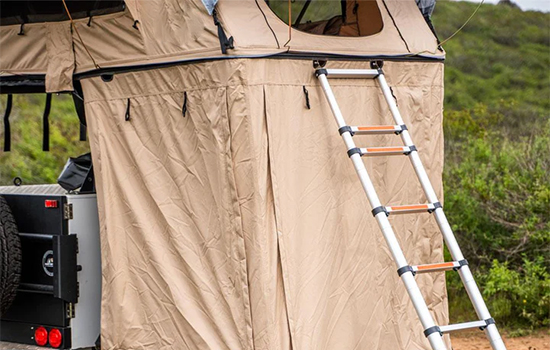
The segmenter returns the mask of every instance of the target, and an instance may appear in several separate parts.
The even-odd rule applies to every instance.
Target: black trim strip
[[[325,60],[330,59],[348,61],[359,61],[375,59],[383,59],[387,61],[402,62],[412,61],[419,62],[444,62],[445,58],[436,58],[421,56],[398,55],[394,56],[354,56],[350,55],[328,54],[292,53],[285,52],[277,53],[265,55],[235,56],[225,56],[194,59],[182,60],[169,62],[145,64],[132,66],[124,66],[95,69],[85,72],[78,73],[74,75],[74,79],[83,79],[91,77],[99,76],[103,74],[116,74],[131,72],[176,66],[184,64],[195,64],[205,62],[216,61],[230,59],[299,59],[308,60],[321,59]]]
[[[266,15],[259,5],[258,0],[255,0],[255,2],[265,21],[273,36],[274,37],[277,44],[277,48],[280,49],[281,47],[278,39],[275,33],[268,20]]]
[[[104,67],[74,74],[72,78],[76,81],[84,79],[105,75],[120,74],[132,72],[164,68],[182,65],[232,59],[287,59],[300,60],[331,59],[343,61],[359,61],[377,59],[383,59],[387,61],[400,62],[445,62],[444,58],[421,56],[409,56],[405,55],[387,56],[373,56],[328,54],[294,53],[283,52],[274,54],[262,55],[232,56],[225,56],[182,60],[167,62],[136,65],[130,66]],[[9,75],[0,76],[0,94],[39,93],[45,93],[45,75],[30,74],[28,75]]]
[[[391,19],[393,23],[393,24],[397,31],[400,37],[404,43],[409,53],[410,52],[411,52],[409,47],[400,30],[396,23],[396,22],[388,8],[385,0],[382,0],[383,3],[385,8],[386,8],[387,13]]]

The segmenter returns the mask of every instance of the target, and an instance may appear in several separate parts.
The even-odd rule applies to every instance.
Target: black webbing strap
[[[360,148],[352,148],[347,151],[348,156],[351,158],[352,155],[357,154],[361,155],[362,157],[362,153]]]
[[[303,89],[303,90],[305,97],[306,107],[307,109],[311,109],[310,101],[309,97],[309,93],[304,84]]]
[[[77,80],[73,82],[74,87],[74,91],[72,92],[72,96],[76,112],[79,119],[80,129],[80,141],[86,141],[86,136],[87,126],[85,112],[84,101],[82,89],[80,81]]]
[[[182,116],[185,117],[186,117],[187,107],[187,100],[188,102],[187,92],[184,92],[184,98],[182,106]]]
[[[371,212],[374,217],[381,212],[383,212],[387,215],[385,216],[389,216],[389,214],[384,206],[377,206],[379,207],[375,207]]]
[[[214,20],[214,24],[217,26],[218,32],[218,37],[220,42],[221,50],[223,54],[226,54],[228,49],[234,49],[234,45],[233,44],[234,42],[233,37],[227,37],[226,33],[225,33],[221,23],[218,18],[216,10],[214,10],[212,15]]]
[[[127,101],[127,108],[125,114],[125,121],[129,121],[130,119],[130,98],[128,98]]]
[[[413,276],[416,274],[413,269],[412,266],[408,265],[402,267],[397,270],[398,276],[401,277],[404,273],[409,272],[410,272],[414,275]]]
[[[44,111],[43,116],[43,151],[49,151],[50,149],[50,138],[49,117],[51,109],[52,94],[51,93],[47,93],[46,95],[46,99]]]
[[[6,109],[4,115],[3,122],[4,120],[4,152],[9,152],[11,149],[11,131],[9,119],[11,112],[13,100],[13,96],[14,95],[10,94],[7,96]]]
[[[87,139],[87,126],[82,124],[78,124],[80,125],[79,138],[80,141],[86,141]]]
[[[429,328],[428,327],[425,331],[424,329],[424,334],[427,338],[428,337],[432,334],[437,332],[438,333],[442,336],[443,335],[439,326],[434,326]]]

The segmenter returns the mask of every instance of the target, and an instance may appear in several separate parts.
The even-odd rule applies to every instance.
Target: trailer
[[[92,193],[82,194],[77,192],[69,193],[58,185],[33,185],[29,186],[8,186],[0,187],[0,194],[4,199],[0,208],[2,217],[10,216],[16,224],[20,241],[20,262],[12,261],[12,265],[19,265],[20,279],[10,306],[2,313],[0,321],[0,349],[4,350],[53,348],[64,349],[92,349],[99,345],[101,289],[101,262],[99,238],[99,226],[96,195]],[[3,257],[12,257],[16,261],[18,256],[7,256],[3,251]],[[2,268],[8,268],[9,264],[2,264]]]

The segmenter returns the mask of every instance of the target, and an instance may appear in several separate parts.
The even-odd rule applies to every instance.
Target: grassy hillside
[[[515,329],[530,329],[550,324],[550,132],[550,14],[527,12],[505,6],[483,5],[474,19],[463,31],[445,45],[447,51],[445,108],[444,117],[446,165],[444,174],[445,198],[447,213],[464,251],[477,276],[494,315],[500,323]],[[441,39],[448,37],[467,19],[478,4],[442,1],[437,4],[433,19],[437,31]],[[476,319],[456,274],[448,274],[448,281],[451,314],[455,322]]]
[[[459,34],[445,45],[447,56],[446,68],[445,137],[446,166],[444,176],[446,211],[489,302],[489,306],[498,322],[512,329],[527,330],[550,325],[550,40],[550,14],[527,12],[505,6],[483,5],[473,21]],[[43,183],[54,182],[67,157],[87,152],[87,143],[78,142],[78,123],[71,100],[66,96],[55,96],[51,116],[51,153],[41,151],[42,136],[41,121],[44,95],[15,96],[12,117],[12,152],[0,155],[0,184],[9,184],[14,176],[21,176],[25,183]],[[448,37],[467,19],[477,5],[465,2],[439,1],[433,17],[435,27],[441,39]],[[476,319],[455,273],[448,273],[448,279],[451,313],[454,322]],[[0,103],[0,110],[4,111],[5,97]]]

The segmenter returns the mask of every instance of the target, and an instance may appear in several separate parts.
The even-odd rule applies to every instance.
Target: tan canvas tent
[[[343,146],[313,69],[312,60],[328,60],[328,68],[369,68],[371,59],[385,60],[384,70],[406,122],[413,135],[438,195],[442,197],[443,138],[442,134],[443,52],[414,0],[292,1],[260,0],[225,0],[204,4],[199,0],[130,0],[122,1],[67,1],[67,10],[61,1],[2,1],[2,25],[0,29],[0,80],[2,93],[31,92],[72,92],[83,102],[97,182],[101,228],[102,271],[102,346],[106,349],[429,349],[421,326],[395,268]],[[405,158],[381,158],[365,161],[384,204],[405,204],[425,201],[411,166]],[[334,81],[334,89],[348,122],[358,125],[389,124],[391,116],[374,81]],[[433,220],[428,215],[391,218],[407,258],[416,264],[443,261],[442,239]],[[444,274],[420,275],[417,280],[438,324],[448,324]],[[369,145],[386,145],[397,141],[389,135],[365,138]]]

